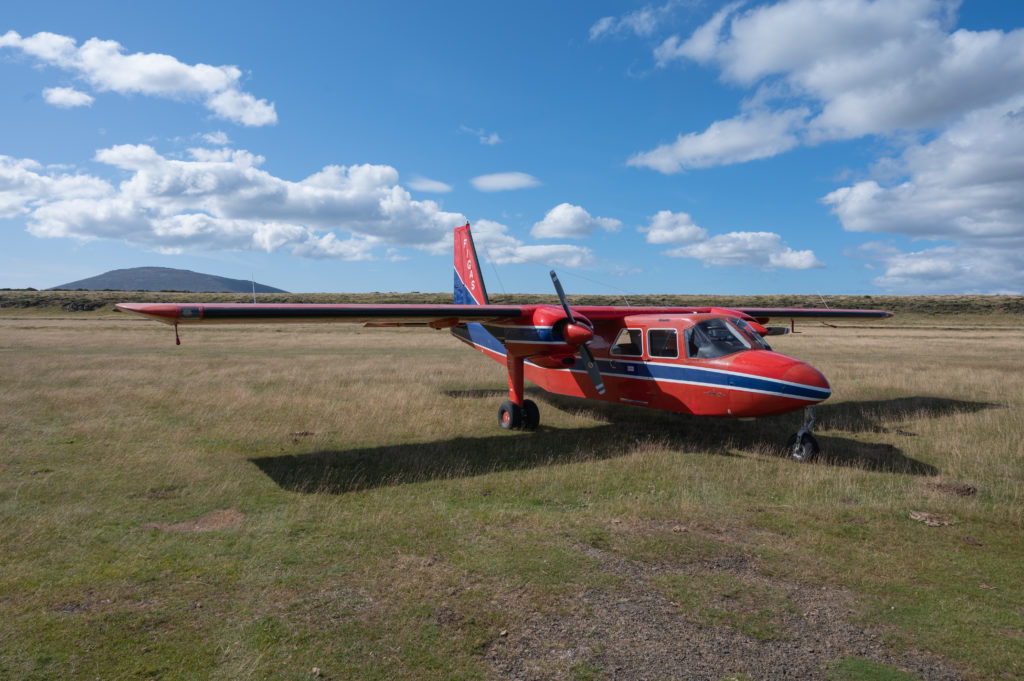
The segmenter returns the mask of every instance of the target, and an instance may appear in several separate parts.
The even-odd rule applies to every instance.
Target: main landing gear
[[[509,429],[535,430],[539,424],[539,409],[533,401],[526,399],[521,407],[511,400],[501,404],[498,413],[498,421],[502,428]]]
[[[812,406],[807,406],[805,410],[805,422],[799,431],[788,438],[786,445],[786,453],[794,460],[800,462],[811,462],[821,450],[812,432],[815,419]]]

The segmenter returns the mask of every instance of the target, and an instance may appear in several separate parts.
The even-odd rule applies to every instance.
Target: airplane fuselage
[[[697,415],[745,418],[787,413],[828,399],[832,390],[822,373],[805,362],[772,351],[761,339],[734,324],[726,314],[659,315],[640,314],[593,323],[593,335],[588,344],[604,380],[605,393],[598,393],[573,346],[560,340],[556,325],[493,323],[470,323],[452,328],[452,334],[501,364],[508,364],[510,356],[523,357],[525,379],[552,393]],[[731,344],[717,357],[700,356],[702,351],[691,340],[698,325],[710,322],[721,328],[729,327]]]

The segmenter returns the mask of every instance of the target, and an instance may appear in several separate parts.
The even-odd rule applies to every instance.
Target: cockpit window
[[[617,336],[615,341],[610,350],[610,355],[623,356],[642,356],[642,332],[638,329],[622,329]]]
[[[740,329],[756,349],[771,350],[771,348],[761,335],[747,322],[742,319],[737,318],[732,320]]]
[[[651,357],[672,358],[678,357],[677,332],[675,329],[652,329],[648,331],[648,352]]]
[[[689,357],[694,358],[708,359],[720,357],[750,349],[752,344],[745,339],[738,329],[734,328],[724,319],[712,318],[698,323],[686,331],[687,351]]]

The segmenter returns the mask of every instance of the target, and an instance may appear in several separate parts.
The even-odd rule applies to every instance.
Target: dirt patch
[[[930,483],[929,487],[944,493],[964,497],[976,495],[977,490],[974,486],[966,484],[940,483]]]
[[[154,529],[169,532],[206,532],[238,527],[244,520],[244,514],[234,509],[218,509],[198,518],[177,523],[148,523],[143,526],[144,529]]]
[[[825,679],[829,664],[842,657],[857,656],[902,668],[926,681],[954,681],[962,677],[943,660],[917,653],[894,653],[884,645],[883,633],[853,624],[855,594],[839,587],[810,585],[767,575],[760,570],[758,558],[745,552],[676,564],[652,564],[631,560],[609,550],[581,544],[579,551],[597,562],[601,570],[622,578],[613,589],[584,589],[551,606],[523,613],[514,601],[502,605],[515,614],[515,622],[487,645],[484,652],[498,678],[512,680],[596,678],[637,681],[680,678],[711,681],[743,675],[756,679]],[[709,600],[701,598],[699,605],[683,602],[665,587],[675,580],[698,585],[726,583],[738,594],[726,590]]]

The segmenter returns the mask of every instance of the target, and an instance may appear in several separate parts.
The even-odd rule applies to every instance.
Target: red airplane
[[[468,223],[455,229],[454,304],[318,304],[118,303],[114,310],[137,313],[176,327],[180,324],[348,322],[374,326],[423,326],[446,330],[507,368],[509,399],[499,407],[498,420],[502,428],[534,430],[541,421],[536,403],[523,397],[525,379],[552,393],[696,415],[741,418],[765,416],[805,409],[805,423],[787,442],[788,455],[799,461],[811,460],[820,451],[813,434],[813,405],[830,397],[831,389],[823,374],[809,364],[773,351],[763,337],[788,333],[788,327],[764,327],[770,318],[848,319],[892,317],[890,312],[870,310],[763,308],[570,306],[554,270],[550,274],[561,305],[490,305]]]

